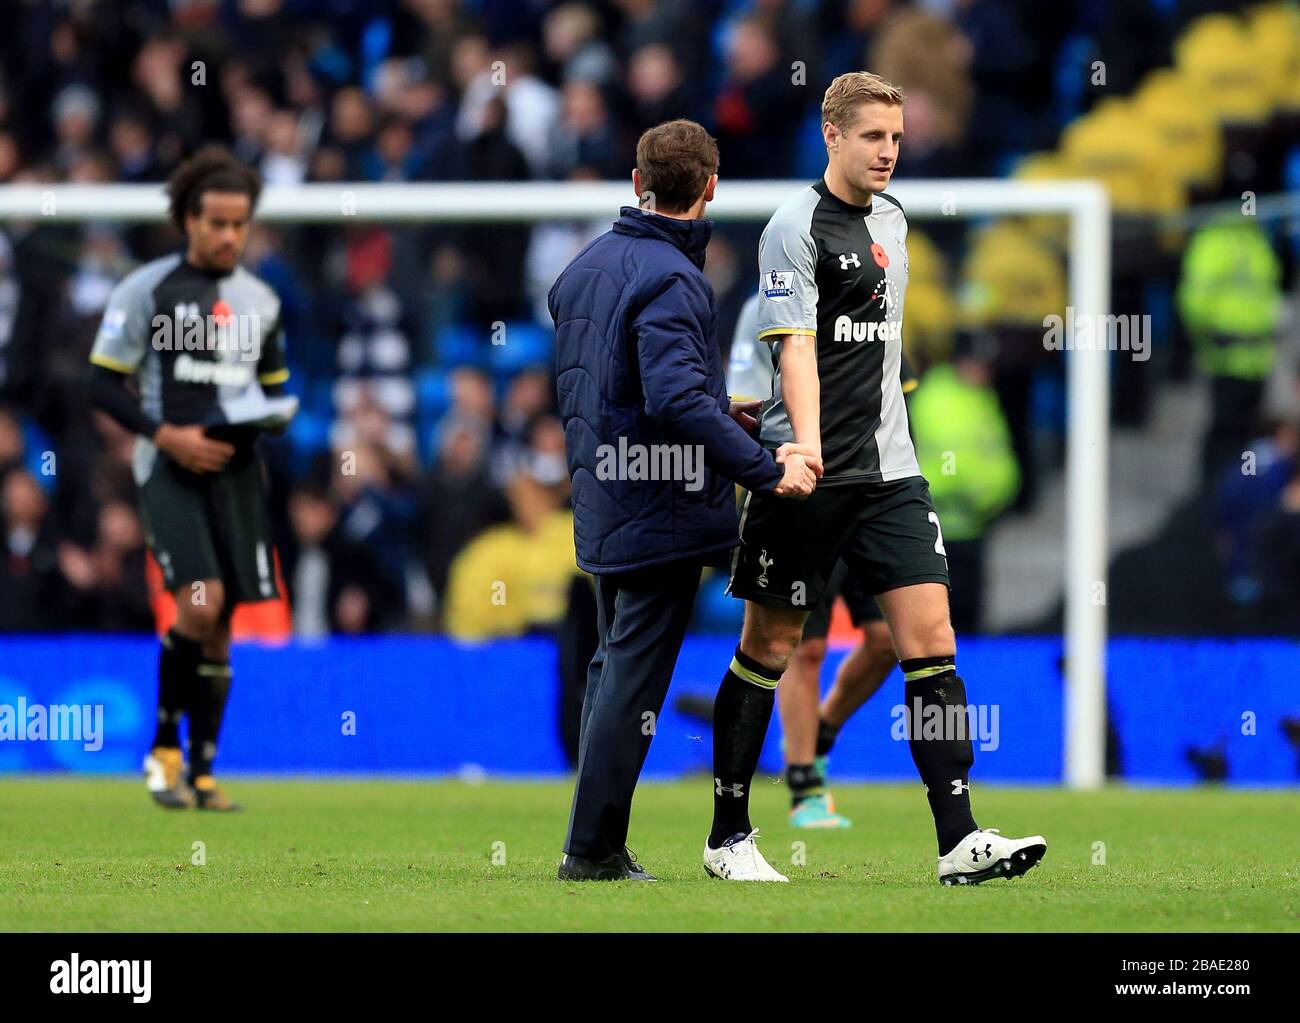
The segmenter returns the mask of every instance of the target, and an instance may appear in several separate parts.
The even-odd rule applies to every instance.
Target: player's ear
[[[707,202],[713,201],[715,189],[718,181],[718,175],[715,171],[709,178],[703,193],[703,199]]]
[[[840,134],[838,127],[831,122],[828,121],[823,123],[822,127],[824,143],[828,150],[833,150],[838,147]]]
[[[642,195],[640,174],[638,169],[634,167],[631,173],[631,178],[634,190],[638,200],[638,206]]]

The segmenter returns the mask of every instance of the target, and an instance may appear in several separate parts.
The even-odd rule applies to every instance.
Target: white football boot
[[[715,878],[739,881],[788,882],[788,878],[777,871],[767,862],[757,847],[755,839],[759,833],[757,828],[747,835],[735,835],[720,848],[712,850],[706,842],[703,857],[706,873]]]
[[[975,885],[992,878],[1012,878],[1021,876],[1038,863],[1044,855],[1047,847],[1044,838],[1038,835],[1017,839],[1010,839],[1002,836],[997,829],[979,829],[966,836],[953,850],[938,859],[938,880],[943,885]]]

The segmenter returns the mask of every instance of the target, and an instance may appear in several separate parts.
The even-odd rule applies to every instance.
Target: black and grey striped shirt
[[[277,390],[288,378],[278,296],[271,287],[241,265],[225,274],[198,269],[177,253],[143,264],[121,281],[112,292],[89,358],[93,364],[139,379],[140,408],[151,420],[181,425],[219,426],[254,422],[264,417],[271,406],[267,392]],[[137,442],[135,455],[137,480],[141,480],[154,455],[153,445],[143,436]]]
[[[763,405],[759,439],[770,448],[793,439],[793,431],[781,395],[779,336],[799,335],[815,338],[820,386],[820,428],[825,475],[820,486],[896,480],[921,475],[909,433],[901,380],[903,304],[908,275],[906,248],[907,222],[901,207],[892,197],[879,192],[867,207],[854,206],[834,196],[821,179],[778,207],[764,230],[759,247],[760,290],[757,337],[774,342],[773,358],[777,369],[771,398]]]

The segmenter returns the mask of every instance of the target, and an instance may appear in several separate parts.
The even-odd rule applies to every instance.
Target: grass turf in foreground
[[[788,885],[747,885],[710,880],[700,862],[712,804],[707,780],[643,785],[638,794],[630,843],[663,884],[563,884],[553,879],[568,813],[570,784],[376,781],[230,781],[228,788],[247,810],[235,816],[165,811],[153,806],[138,781],[66,779],[0,780],[0,930],[471,930],[647,931],[676,930],[1061,931],[1300,930],[1300,792],[1124,789],[1082,795],[1053,789],[978,789],[974,796],[979,821],[1014,836],[1042,832],[1050,845],[1045,861],[1022,879],[949,890],[936,885],[934,837],[920,786],[835,786],[837,808],[855,821],[848,831],[794,831],[786,824],[785,790],[774,782],[757,784],[753,815],[766,857],[793,882]],[[207,863],[193,865],[198,841]]]

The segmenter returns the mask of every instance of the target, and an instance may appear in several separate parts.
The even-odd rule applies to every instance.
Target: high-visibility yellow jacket
[[[1264,378],[1272,371],[1282,302],[1280,264],[1269,238],[1250,218],[1243,216],[1233,220],[1206,225],[1194,234],[1185,254],[1177,294],[1177,304],[1185,326],[1194,343],[1198,370],[1208,375],[1233,377],[1250,380]]]
[[[994,391],[963,380],[951,365],[938,365],[927,371],[909,402],[908,411],[919,465],[929,485],[945,538],[966,541],[982,536],[991,520],[1011,503],[1020,488],[1020,471],[1013,449],[1010,432]]]

